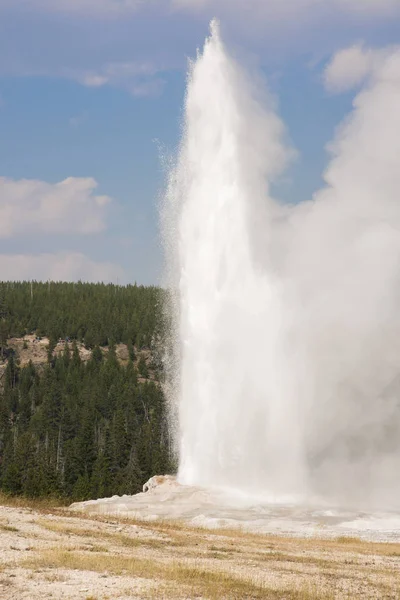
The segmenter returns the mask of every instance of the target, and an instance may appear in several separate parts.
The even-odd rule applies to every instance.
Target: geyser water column
[[[253,82],[227,52],[221,40],[218,24],[214,21],[203,51],[189,68],[184,127],[178,160],[172,172],[164,209],[171,286],[176,292],[176,351],[178,355],[174,394],[178,404],[180,460],[179,479],[185,484],[217,485],[244,490],[298,491],[304,479],[300,421],[293,395],[288,388],[290,381],[282,371],[281,333],[282,324],[279,282],[275,278],[269,257],[276,206],[269,197],[269,183],[284,167],[291,152],[282,142],[284,129],[260,80]]]
[[[290,153],[284,144],[284,129],[258,77],[250,78],[227,53],[214,22],[211,35],[189,72],[183,134],[177,162],[171,172],[164,213],[175,344],[172,365],[172,397],[177,414],[180,461],[179,478],[184,483],[235,488],[248,494],[305,495],[321,497],[333,504],[399,509],[400,503],[400,174],[400,48],[378,54],[365,87],[355,97],[352,113],[346,118],[331,145],[332,157],[324,175],[326,186],[314,194],[313,200],[286,207],[271,199],[269,184],[285,165]]]

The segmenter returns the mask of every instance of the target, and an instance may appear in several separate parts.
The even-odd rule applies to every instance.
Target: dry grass
[[[235,540],[235,548],[242,544],[260,546],[272,549],[282,545],[295,546],[303,551],[312,549],[328,551],[333,550],[347,552],[349,548],[355,549],[362,554],[375,554],[381,556],[395,556],[400,555],[400,543],[369,542],[356,537],[346,536],[341,536],[333,538],[308,538],[281,536],[277,534],[268,535],[263,533],[249,532],[243,529],[223,528],[209,529],[205,527],[192,525],[174,520],[166,520],[148,521],[128,517],[80,513],[61,508],[53,511],[53,514],[93,521],[108,524],[117,522],[122,525],[131,525],[146,529],[153,533],[168,534],[175,539],[184,540],[187,535],[193,540],[196,535],[196,542],[207,537],[208,540],[225,538]]]
[[[128,548],[135,548],[142,547],[156,549],[165,549],[166,545],[170,546],[174,546],[178,545],[176,541],[153,538],[149,537],[147,538],[130,536],[119,533],[112,533],[105,531],[86,528],[81,528],[74,525],[68,525],[62,522],[58,522],[46,520],[39,520],[38,525],[52,532],[64,535],[95,539],[100,539],[104,542],[108,542],[112,544],[119,545]]]
[[[22,566],[32,569],[56,569],[77,570],[101,572],[119,576],[126,575],[161,583],[163,592],[162,598],[172,593],[174,598],[185,598],[204,597],[213,600],[225,598],[230,600],[243,599],[283,599],[282,591],[270,588],[261,581],[239,577],[233,573],[223,571],[206,569],[202,567],[181,562],[173,562],[169,563],[148,559],[131,558],[123,556],[98,556],[94,557],[80,552],[73,552],[61,549],[53,549],[40,553],[36,556],[25,561]],[[334,596],[329,594],[321,595],[314,589],[308,586],[299,590],[286,590],[284,596],[285,600],[310,600],[318,598],[325,600]],[[161,589],[157,588],[158,595]]]
[[[5,524],[0,523],[0,530],[2,530],[6,532],[16,532],[20,531],[16,527]]]
[[[232,529],[209,530],[174,521],[150,521],[73,512],[59,506],[46,509],[42,504],[22,519],[21,510],[5,510],[1,529],[8,538],[8,550],[12,549],[11,537],[20,541],[8,560],[1,575],[21,570],[21,585],[28,585],[30,575],[37,581],[55,586],[65,578],[77,581],[74,598],[81,597],[78,591],[90,581],[98,581],[98,587],[89,588],[93,598],[105,599],[103,582],[113,577],[113,595],[109,598],[126,597],[161,599],[215,599],[346,600],[398,600],[400,596],[400,544],[363,542],[360,538],[342,536],[336,539],[307,539],[250,533]],[[25,536],[25,546],[35,538],[34,546],[29,553],[21,552],[21,540]],[[18,598],[17,594],[8,596],[0,586],[0,598]],[[31,528],[29,541],[25,533],[29,523]],[[51,596],[31,596],[40,600]]]
[[[310,538],[292,537],[251,532],[240,529],[223,528],[210,530],[205,527],[195,526],[174,520],[146,521],[134,518],[104,516],[95,514],[81,514],[63,509],[59,509],[57,513],[66,516],[72,516],[88,520],[107,524],[114,523],[116,518],[120,525],[132,525],[159,535],[168,535],[173,541],[174,546],[187,546],[189,538],[191,546],[201,545],[206,541],[215,541],[220,543],[224,540],[231,543],[231,552],[240,553],[242,547],[274,551],[280,551],[302,553],[313,553],[325,556],[334,553],[348,554],[350,552],[363,556],[371,555],[381,557],[400,557],[400,543],[390,542],[369,542],[357,537],[347,536],[341,536],[333,538]],[[229,547],[225,546],[225,551],[229,551]]]
[[[59,507],[66,507],[69,503],[68,501],[55,498],[47,498],[37,499],[27,498],[20,496],[13,496],[0,492],[0,506],[4,506],[16,508],[26,508],[34,510],[53,510]]]
[[[358,545],[363,543],[361,539],[356,537],[346,536],[340,536],[335,539],[336,543],[347,544]]]

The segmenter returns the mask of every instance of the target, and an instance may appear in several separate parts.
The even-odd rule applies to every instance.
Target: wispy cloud
[[[28,0],[0,0],[0,9],[21,8],[38,11],[69,14],[100,18],[107,17],[121,17],[134,12],[139,8],[145,4],[145,0]]]
[[[345,11],[358,13],[366,16],[370,15],[374,16],[378,15],[387,16],[395,14],[400,14],[400,5],[398,0],[331,0],[332,3],[336,4]]]
[[[88,116],[86,111],[82,113],[77,115],[75,115],[70,117],[68,122],[69,122],[70,127],[74,128],[78,128],[81,125],[86,121]]]
[[[400,13],[400,6],[398,0],[296,0],[296,2],[290,2],[279,0],[248,0],[246,3],[241,0],[171,0],[171,5],[177,9],[184,9],[189,11],[210,10],[221,11],[219,10],[228,11],[232,14],[237,13],[246,13],[250,20],[261,16],[280,19],[291,19],[300,13],[308,12],[311,13],[321,8],[334,8],[346,12],[357,12],[361,13],[365,16],[374,15],[387,15]]]
[[[33,77],[63,79],[74,81],[86,87],[97,88],[101,88],[106,86],[113,87],[124,90],[133,96],[152,96],[159,95],[162,91],[165,83],[162,75],[164,69],[149,62],[124,62],[111,62],[97,68],[90,69],[80,68],[68,68],[61,66],[57,69],[30,67],[19,68],[10,74],[21,77]],[[0,95],[0,108],[2,104],[1,95]]]
[[[250,52],[256,51],[263,64],[301,53],[316,53],[325,57],[337,48],[353,41],[355,30],[357,38],[376,39],[377,25],[384,27],[400,16],[400,0],[127,0],[0,0],[0,18],[5,21],[12,16],[15,27],[5,31],[0,43],[0,73],[13,76],[41,76],[70,78],[86,86],[97,87],[111,86],[126,90],[134,96],[157,95],[163,88],[163,73],[169,69],[184,68],[186,55],[192,56],[205,30],[207,21],[216,16],[221,19],[223,27],[235,41]]]
[[[275,20],[293,20],[300,14],[308,13],[311,15],[321,9],[333,10],[360,15],[364,17],[373,16],[388,16],[400,13],[400,8],[398,0],[298,0],[291,2],[287,0],[234,0],[28,0],[0,0],[0,9],[28,9],[32,12],[54,13],[98,19],[123,19],[131,15],[153,8],[166,11],[187,11],[193,13],[205,11],[212,16],[216,14],[225,16],[246,15],[247,22],[253,22],[261,17]]]
[[[139,96],[158,95],[163,88],[164,82],[159,75],[160,71],[156,66],[150,63],[120,62],[115,62],[106,64],[98,70],[81,71],[71,70],[60,74],[68,78],[72,79],[88,87],[96,87],[111,86],[126,90],[134,96]]]

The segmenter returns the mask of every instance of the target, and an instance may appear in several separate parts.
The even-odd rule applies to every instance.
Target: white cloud
[[[324,82],[327,90],[333,92],[342,92],[347,91],[362,83],[367,77],[379,69],[388,55],[389,50],[378,50],[365,48],[361,43],[348,48],[338,51],[333,57],[327,66],[324,72]]]
[[[23,245],[23,236],[43,239],[46,235],[69,234],[93,234],[103,231],[106,227],[107,206],[111,200],[108,196],[95,195],[96,181],[91,178],[68,178],[56,184],[35,180],[16,180],[0,177],[0,240],[13,238],[20,241],[19,245]],[[97,262],[79,252],[71,251],[56,251],[54,253],[28,254],[0,254],[0,280],[18,280],[22,279],[80,281],[126,281],[124,270],[119,265],[109,262]]]
[[[118,265],[108,262],[95,262],[82,253],[67,253],[28,255],[14,255],[0,254],[0,280],[32,280],[45,281],[49,280],[58,281],[75,281],[82,280],[92,282],[99,282],[99,281],[119,283],[126,281],[124,270]]]
[[[53,184],[37,180],[14,180],[4,177],[0,177],[0,238],[9,238],[18,234],[64,234],[68,233],[89,234],[103,231],[105,227],[106,208],[111,199],[107,196],[94,194],[97,184],[93,178],[76,178],[70,177],[58,183]]]
[[[102,87],[106,85],[124,89],[134,96],[142,96],[157,95],[162,89],[164,82],[158,76],[160,70],[150,63],[142,62],[115,62],[106,64],[98,70],[84,71],[66,71],[61,73],[61,75],[78,82],[87,87]]]

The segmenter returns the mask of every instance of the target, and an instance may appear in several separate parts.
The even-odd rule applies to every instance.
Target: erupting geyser
[[[259,77],[251,77],[228,55],[215,21],[203,52],[190,67],[183,134],[178,158],[171,174],[163,212],[175,340],[170,381],[178,419],[177,436],[180,458],[179,479],[182,483],[230,488],[252,495],[328,498],[330,502],[396,508],[400,506],[400,130],[400,56],[395,49],[375,65],[368,87],[357,95],[353,112],[338,132],[332,148],[332,160],[325,173],[326,186],[311,201],[288,207],[271,198],[270,184],[280,175],[292,153],[285,141],[285,130]]]

